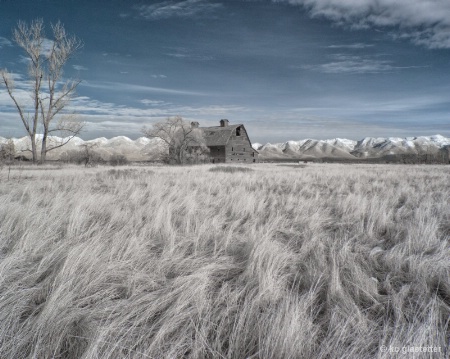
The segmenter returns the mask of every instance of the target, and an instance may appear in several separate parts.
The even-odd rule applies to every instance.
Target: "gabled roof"
[[[238,127],[244,125],[240,124],[234,125],[229,125],[225,127],[218,126],[208,127],[198,127],[203,131],[205,140],[207,146],[223,146],[227,144],[234,130]]]

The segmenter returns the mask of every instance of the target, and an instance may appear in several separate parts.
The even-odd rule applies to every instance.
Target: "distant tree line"
[[[61,156],[60,161],[67,163],[82,165],[86,167],[91,167],[99,165],[106,165],[119,166],[126,165],[130,163],[126,156],[121,154],[114,154],[105,159],[100,153],[98,153],[95,149],[96,146],[91,144],[80,145],[83,147],[79,150],[71,150],[64,152]]]

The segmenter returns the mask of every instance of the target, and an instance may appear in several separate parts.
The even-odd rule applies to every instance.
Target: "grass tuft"
[[[253,169],[246,167],[225,166],[216,166],[209,169],[209,172],[218,172],[229,173],[248,172],[253,172]]]

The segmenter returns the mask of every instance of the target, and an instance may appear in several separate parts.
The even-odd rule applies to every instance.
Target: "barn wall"
[[[258,154],[252,147],[247,133],[243,125],[240,128],[240,136],[236,136],[236,132],[234,131],[228,142],[226,146],[226,156],[225,161],[232,163],[251,163],[258,162]]]
[[[209,149],[210,149],[210,153],[209,153],[211,160],[211,162],[216,163],[224,163],[226,160],[226,153],[225,146],[210,146]]]

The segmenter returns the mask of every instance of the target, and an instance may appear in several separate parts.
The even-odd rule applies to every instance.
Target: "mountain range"
[[[82,151],[84,147],[83,145],[87,145],[105,160],[109,160],[114,155],[123,155],[130,161],[144,161],[151,160],[152,156],[161,145],[161,141],[157,139],[150,139],[143,137],[133,140],[124,136],[118,136],[110,139],[102,137],[86,141],[78,137],[74,137],[66,144],[62,147],[49,151],[47,155],[47,160],[60,160],[78,151]],[[31,154],[27,149],[31,148],[31,142],[28,136],[20,138],[11,138],[15,146],[16,153],[27,158],[31,158]],[[65,142],[67,139],[54,136],[50,136],[48,142],[50,147],[52,147]],[[38,152],[40,152],[40,142],[43,135],[37,135]],[[9,140],[0,136],[0,144],[5,143]]]
[[[306,139],[297,141],[289,141],[282,143],[267,144],[253,143],[252,147],[258,151],[262,160],[341,160],[345,161],[375,159],[387,159],[391,158],[416,159],[420,156],[430,158],[448,156],[442,161],[448,163],[450,148],[450,138],[439,135],[427,136],[400,138],[393,137],[385,138],[379,138],[367,137],[358,141],[338,138],[325,140]],[[51,160],[58,160],[71,152],[83,150],[83,145],[92,145],[96,152],[106,160],[115,155],[123,155],[130,161],[142,161],[151,160],[153,156],[162,145],[161,140],[142,137],[133,141],[124,135],[107,139],[103,137],[87,141],[75,137],[64,146],[49,152],[47,157]],[[12,138],[17,153],[29,158],[29,152],[25,151],[30,147],[30,141],[28,137]],[[64,139],[52,136],[49,141],[52,145],[61,143]],[[9,141],[5,138],[0,137],[0,144]]]
[[[427,136],[400,138],[395,137],[383,138],[379,138],[367,137],[361,140],[357,141],[339,138],[324,140],[307,139],[298,141],[290,141],[272,144],[268,143],[264,145],[257,143],[252,144],[253,148],[257,150],[262,158],[283,160],[282,159],[317,160],[317,159],[336,160],[356,160],[400,158],[407,159],[413,159],[419,157],[439,157],[446,154],[448,159],[450,139],[440,135]]]

